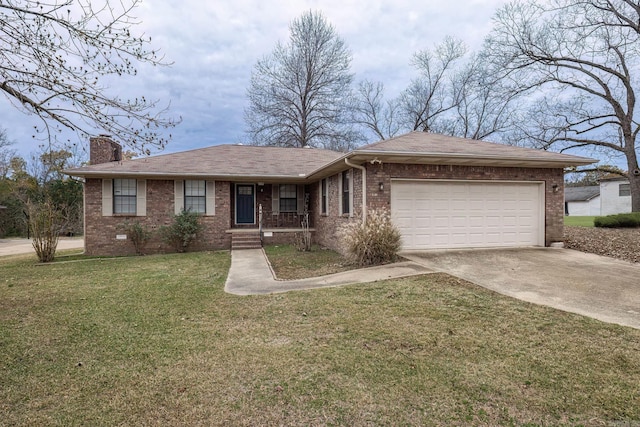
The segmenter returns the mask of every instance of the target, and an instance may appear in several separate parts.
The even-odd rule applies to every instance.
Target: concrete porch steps
[[[231,246],[232,250],[245,249],[257,249],[262,247],[260,236],[259,232],[254,232],[248,233],[245,232],[241,233],[233,233],[232,236]]]

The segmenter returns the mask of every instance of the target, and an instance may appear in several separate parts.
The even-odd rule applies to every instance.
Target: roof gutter
[[[365,167],[351,163],[348,158],[344,158],[345,164],[351,167],[358,169],[362,171],[362,213],[363,223],[366,223],[367,211],[367,193],[366,191],[367,187],[366,182],[367,184],[367,179],[366,171]]]

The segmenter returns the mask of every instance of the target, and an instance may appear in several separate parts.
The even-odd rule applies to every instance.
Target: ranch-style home
[[[135,252],[122,224],[137,222],[151,230],[170,224],[174,215],[186,210],[199,212],[204,227],[192,249],[205,250],[292,242],[301,228],[301,219],[307,211],[314,243],[340,250],[339,227],[346,222],[363,218],[373,209],[388,209],[401,233],[403,250],[451,248],[546,246],[563,239],[564,193],[563,168],[594,163],[588,158],[420,132],[414,132],[358,148],[346,154],[320,149],[225,145],[123,161],[121,146],[106,136],[90,138],[90,165],[66,171],[70,175],[84,178],[85,196],[85,250],[89,255],[121,255]],[[170,251],[156,233],[145,248],[148,253]]]

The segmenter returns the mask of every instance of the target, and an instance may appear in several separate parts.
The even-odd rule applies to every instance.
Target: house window
[[[349,171],[342,171],[342,214],[350,214],[350,185],[349,181],[350,177]]]
[[[297,212],[297,186],[294,184],[281,184],[279,188],[279,202],[280,212]]]
[[[184,210],[199,213],[206,213],[206,185],[204,180],[184,180]]]
[[[113,214],[129,214],[136,215],[137,209],[137,183],[136,179],[113,179]]]
[[[327,214],[328,208],[328,184],[327,179],[323,179],[321,182],[321,213],[323,214]]]
[[[620,184],[619,187],[619,195],[620,197],[631,196],[630,185],[631,184]]]

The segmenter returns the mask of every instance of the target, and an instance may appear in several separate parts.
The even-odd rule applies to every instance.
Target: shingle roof
[[[95,177],[119,175],[126,176],[169,177],[173,176],[241,179],[265,181],[283,179],[302,181],[309,177],[317,179],[346,169],[345,158],[355,163],[379,160],[384,162],[517,167],[550,167],[555,168],[595,163],[593,159],[563,154],[421,132],[412,132],[401,136],[361,147],[347,154],[321,149],[272,147],[233,145],[219,145],[205,148],[126,161],[103,163],[65,171],[69,175]]]
[[[122,175],[173,176],[226,177],[289,178],[302,178],[308,173],[344,155],[335,151],[307,148],[292,148],[234,145],[218,145],[205,148],[124,161],[96,164],[66,171],[70,175],[93,176],[118,174]]]
[[[512,146],[424,132],[413,132],[378,142],[356,149],[357,153],[371,153],[406,155],[410,153],[416,155],[464,159],[509,160],[516,162],[520,160],[531,162],[545,162],[562,163],[567,166],[575,164],[589,164],[595,162],[595,160],[587,158],[535,149]]]
[[[600,195],[600,186],[585,186],[581,187],[565,187],[565,202],[587,201],[591,200],[596,197]]]

